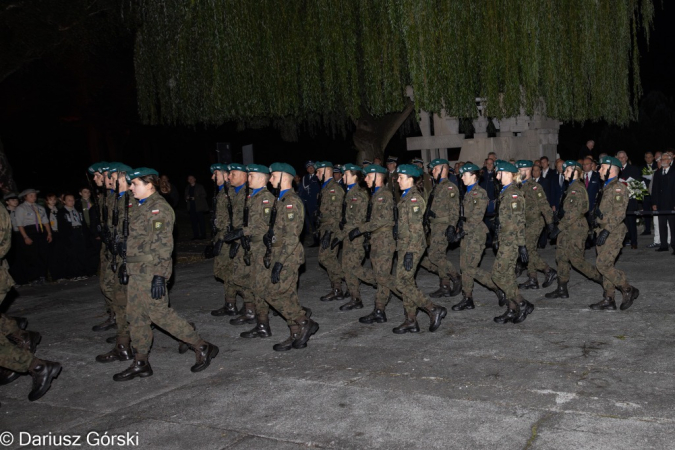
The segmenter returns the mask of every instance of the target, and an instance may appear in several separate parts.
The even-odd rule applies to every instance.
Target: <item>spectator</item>
[[[673,153],[667,152],[662,154],[661,159],[661,168],[656,171],[654,175],[652,192],[653,198],[652,210],[669,211],[675,210],[675,172],[672,168]],[[675,255],[675,244],[672,239],[672,233],[675,229],[675,215],[671,214],[658,215],[658,220],[659,234],[661,238],[657,251],[667,251],[669,239]]]
[[[85,279],[93,273],[87,273],[87,250],[84,231],[85,224],[83,215],[75,208],[75,199],[73,194],[64,194],[64,207],[59,210],[57,214],[59,233],[60,246],[59,251],[63,253],[59,257],[63,265],[63,273],[65,278],[76,281]]]
[[[393,186],[394,196],[397,203],[400,199],[401,192],[399,188],[398,181],[398,173],[396,172],[398,157],[393,156],[389,156],[386,160],[386,165],[388,173],[387,175],[386,182],[389,189],[392,189],[392,184]]]
[[[375,157],[373,161],[374,166],[375,165],[382,166],[382,159],[378,157]]]
[[[540,159],[541,169],[542,171],[541,178],[548,180],[547,184],[548,188],[545,191],[550,206],[554,206],[552,191],[553,187],[552,185],[555,174],[553,170],[551,170],[549,160],[547,156],[542,156]]]
[[[561,159],[556,160],[556,170],[550,179],[551,187],[551,199],[549,203],[552,203],[552,207],[553,211],[557,211],[559,207],[560,200],[564,191],[564,186],[565,182],[562,168],[563,162],[562,158]]]
[[[17,285],[23,285],[29,282],[19,250],[23,240],[18,228],[16,216],[16,210],[19,205],[19,199],[17,193],[11,192],[4,195],[4,200],[11,220],[12,228],[12,233],[11,246],[7,255],[6,258],[9,264],[9,272]]]
[[[343,175],[341,170],[341,166],[337,165],[333,167],[333,179],[346,191],[346,187],[343,179]]]
[[[305,208],[305,222],[303,231],[303,235],[310,232],[313,238],[312,248],[318,246],[319,242],[315,224],[318,194],[321,188],[320,181],[316,175],[315,170],[314,162],[310,160],[305,163],[305,168],[307,173],[303,176],[299,185],[298,194],[302,200]]]
[[[623,151],[619,151],[616,156],[622,164],[622,168],[619,174],[619,178],[626,183],[631,178],[638,181],[642,181],[641,170],[629,163],[627,154]],[[628,237],[631,242],[625,242],[626,247],[629,243],[632,249],[637,249],[638,242],[637,223],[637,216],[634,214],[627,214],[624,222],[628,229]],[[638,210],[638,203],[637,199],[630,199],[628,203],[627,212],[634,212]]]
[[[185,197],[192,226],[193,236],[192,240],[201,240],[206,239],[206,231],[205,214],[209,209],[206,192],[202,184],[196,184],[196,178],[190,174],[187,179],[188,183],[185,190]]]
[[[541,161],[537,159],[533,161],[533,167],[539,167],[541,170]]]
[[[160,178],[160,186],[159,193],[169,204],[174,210],[178,205],[179,201],[179,197],[177,188],[171,183],[167,175],[162,175]]]
[[[591,211],[594,209],[598,191],[600,190],[601,183],[600,177],[598,172],[593,171],[593,167],[594,163],[592,158],[588,157],[583,160],[582,168],[584,173],[583,176],[583,181],[585,185],[588,192],[589,200],[589,210]]]
[[[99,265],[101,242],[101,238],[99,234],[98,227],[100,223],[99,212],[95,205],[91,196],[91,190],[87,187],[82,187],[79,192],[80,198],[75,201],[75,208],[81,215],[83,219],[82,228],[84,236],[86,253],[85,268],[85,272],[87,276],[91,276],[97,272]]]
[[[578,159],[584,160],[587,157],[591,157],[593,160],[594,156],[594,148],[595,142],[592,140],[588,140],[583,148],[579,150]]]
[[[488,228],[488,234],[486,244],[486,246],[491,247],[493,241],[495,230],[494,218],[495,214],[496,194],[495,190],[496,188],[496,172],[494,166],[495,160],[489,156],[495,154],[491,152],[486,160],[486,166],[481,169],[480,176],[479,185],[486,191],[489,199],[484,220],[484,222]]]
[[[58,213],[61,202],[55,193],[48,193],[46,196],[46,210],[52,232],[53,240],[49,247],[48,266],[48,270],[52,280],[56,281],[60,279],[66,278],[66,270],[64,258],[64,252],[63,245],[59,231],[58,222]]]
[[[22,241],[19,252],[27,272],[28,281],[35,281],[39,283],[44,283],[47,275],[48,265],[49,245],[52,241],[52,234],[46,210],[36,203],[38,190],[33,189],[25,189],[18,198],[24,198],[24,202],[16,208],[16,222],[22,237]]]
[[[497,156],[495,152],[489,152],[487,157],[489,158],[487,159],[492,159],[492,161],[496,161],[497,160]]]
[[[655,160],[653,153],[648,151],[644,155],[645,164],[642,168],[642,176],[648,190],[650,190],[650,185],[653,178],[653,173],[657,170],[658,166]],[[642,210],[647,212],[652,211],[652,197],[648,194],[644,196],[643,201]],[[651,235],[651,228],[652,218],[648,216],[644,216],[645,228],[642,235]]]

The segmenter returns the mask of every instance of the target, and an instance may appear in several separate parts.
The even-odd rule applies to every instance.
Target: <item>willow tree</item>
[[[195,0],[141,0],[137,10],[139,20],[135,56],[139,108],[142,119],[148,124],[219,124],[231,120],[246,125],[273,124],[288,131],[300,127],[324,127],[344,134],[367,115],[367,133],[361,133],[355,144],[371,153],[381,153],[393,126],[401,125],[401,111],[406,111],[406,86],[414,88],[414,109],[465,117],[476,117],[475,97],[486,98],[489,115],[499,118],[517,115],[522,107],[529,114],[545,105],[547,115],[565,121],[602,120],[623,125],[633,118],[641,92],[637,41],[641,34],[648,38],[654,12],[651,0]]]

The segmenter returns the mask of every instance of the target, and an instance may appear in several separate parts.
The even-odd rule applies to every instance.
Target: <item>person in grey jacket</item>
[[[187,203],[187,207],[192,226],[193,236],[192,240],[206,239],[206,228],[205,217],[204,215],[209,209],[206,192],[204,186],[196,183],[196,179],[193,175],[189,175],[187,179],[188,183],[185,190],[185,199]]]

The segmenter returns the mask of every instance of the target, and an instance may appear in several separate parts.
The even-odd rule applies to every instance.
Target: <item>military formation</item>
[[[523,323],[535,308],[520,292],[539,288],[538,271],[544,274],[543,288],[558,284],[545,298],[569,298],[568,284],[572,267],[603,287],[603,300],[589,306],[593,310],[616,309],[615,291],[622,293],[621,310],[629,308],[640,293],[614,265],[627,229],[623,223],[629,194],[617,176],[622,163],[608,155],[601,160],[600,174],[605,180],[592,211],[588,212],[589,195],[581,179],[583,171],[577,161],[566,161],[563,166],[567,186],[558,212],[548,208],[542,186],[532,179],[532,161],[496,161],[494,262],[491,272],[480,267],[488,233],[484,219],[491,195],[478,184],[480,168],[471,162],[463,165],[455,176],[446,159],[434,159],[424,171],[419,161],[396,167],[396,158],[387,158],[387,168],[377,164],[335,166],[327,160],[314,163],[320,186],[313,222],[319,243],[318,263],[326,270],[331,288],[318,301],[342,301],[339,311],[363,309],[361,283],[376,289],[372,312],[358,318],[363,325],[387,323],[386,309],[393,296],[401,300],[404,313],[401,324],[391,330],[396,334],[419,333],[418,312],[428,315],[430,332],[437,331],[449,312],[437,301],[462,294],[461,300],[450,308],[457,312],[475,309],[474,288],[476,282],[493,292],[504,313],[492,319],[498,324]],[[301,305],[298,295],[299,270],[306,260],[300,237],[307,220],[304,203],[294,190],[295,168],[279,161],[271,165],[213,164],[210,169],[216,190],[212,218],[213,239],[204,254],[213,259],[213,275],[223,282],[223,305],[210,314],[229,318],[231,326],[242,326],[241,338],[272,338],[269,313],[280,315],[289,327],[286,339],[271,346],[274,351],[302,350],[319,328],[310,308]],[[172,273],[174,211],[158,192],[158,172],[146,167],[134,169],[124,164],[102,162],[91,165],[87,171],[100,192],[96,205],[102,239],[100,282],[106,321],[93,327],[93,331],[117,330],[108,340],[114,348],[93,358],[100,364],[131,360],[131,366],[112,375],[115,382],[153,376],[150,359],[154,324],[181,341],[177,351],[196,353],[192,373],[206,369],[220,349],[200,336],[195,324],[187,322],[170,307],[167,283]],[[0,384],[7,384],[27,372],[34,378],[30,401],[42,397],[62,369],[59,363],[40,360],[34,354],[41,335],[25,330],[26,319],[0,317]],[[556,268],[549,267],[538,254],[537,241],[544,226],[550,238],[557,238]],[[439,276],[439,289],[427,295],[418,288],[415,278],[419,266]],[[11,229],[6,212],[0,212],[0,254],[7,254]],[[584,259],[584,246],[588,233],[597,235],[597,257],[595,266]],[[5,296],[13,284],[4,261],[0,269],[0,295]],[[447,257],[447,249],[458,249],[460,265],[457,269]],[[526,266],[528,281],[517,284],[517,275]],[[333,174],[336,169],[343,175],[339,184]]]

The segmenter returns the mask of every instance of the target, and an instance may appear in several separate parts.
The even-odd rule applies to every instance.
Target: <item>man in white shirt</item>
[[[48,259],[49,251],[48,246],[52,241],[52,234],[51,230],[45,209],[36,203],[38,190],[33,189],[27,189],[19,194],[19,198],[23,198],[24,202],[16,208],[16,223],[23,239],[20,252],[24,259],[29,281],[36,281],[42,284],[46,279],[47,275]]]

